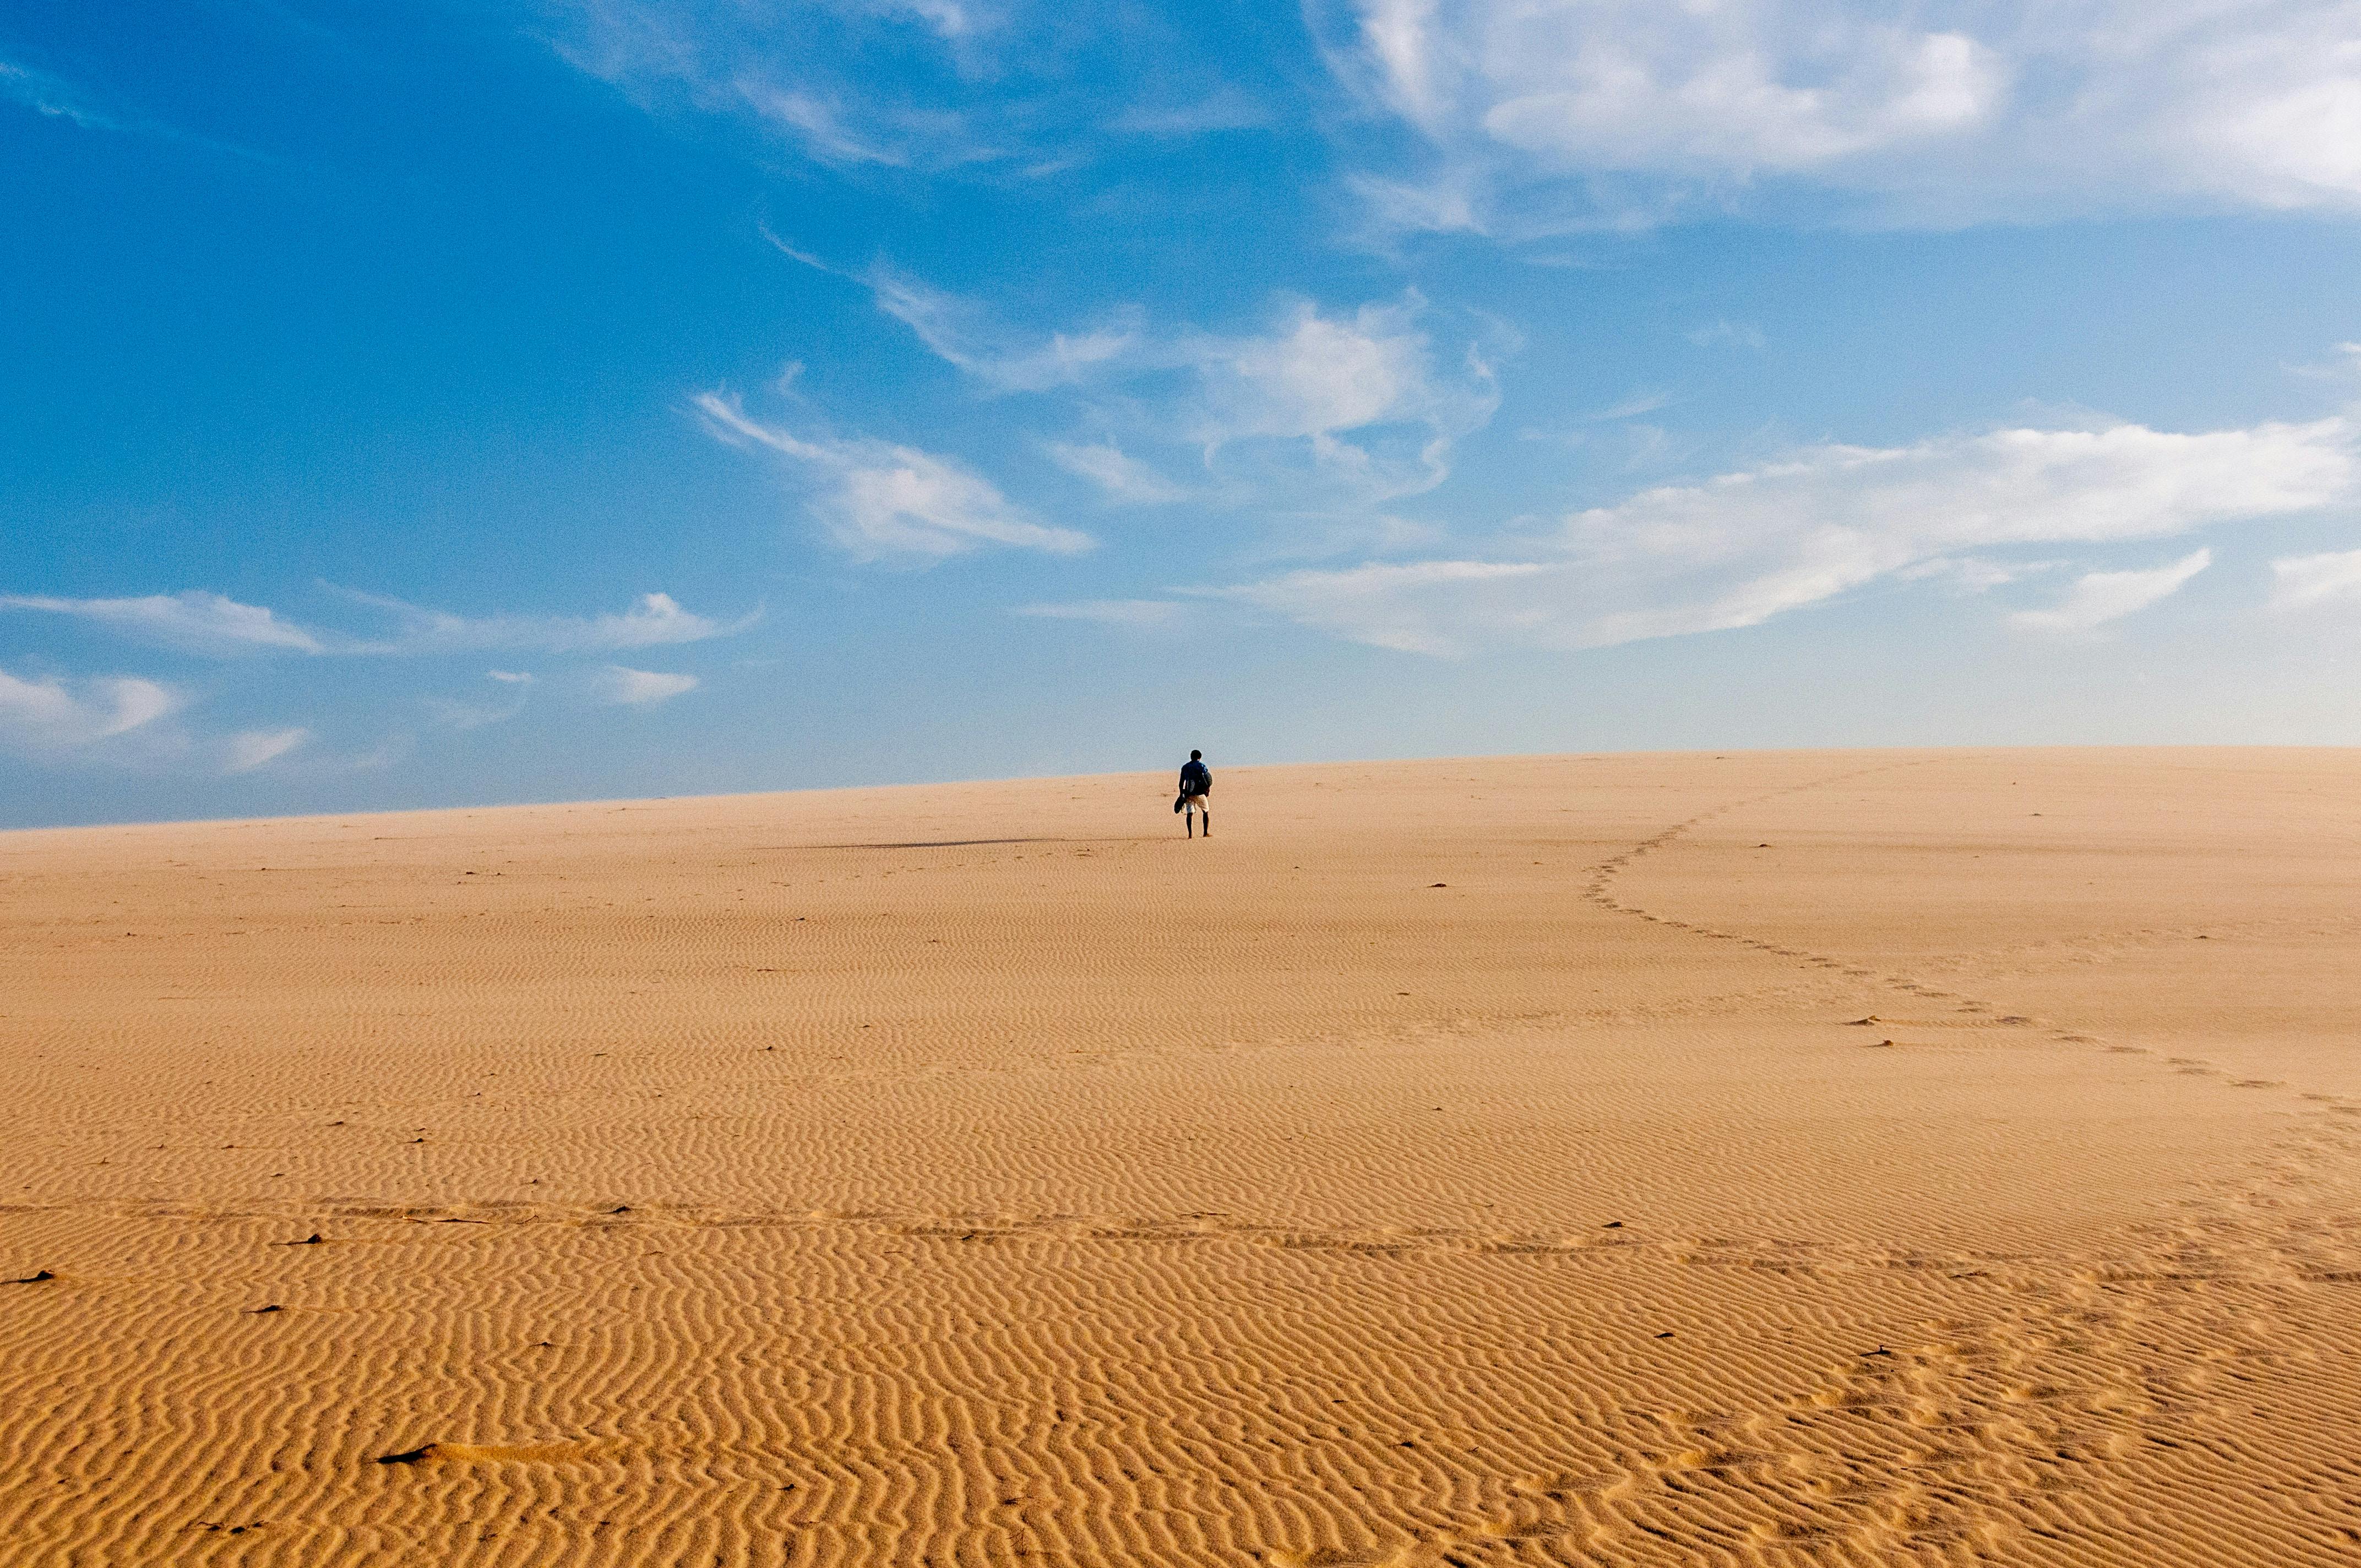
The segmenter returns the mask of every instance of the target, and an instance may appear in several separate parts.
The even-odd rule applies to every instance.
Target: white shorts
[[[1209,796],[1204,795],[1190,795],[1183,797],[1184,813],[1192,810],[1210,814]]]

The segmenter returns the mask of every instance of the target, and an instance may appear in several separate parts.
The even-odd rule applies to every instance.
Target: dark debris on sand
[[[402,1464],[414,1464],[434,1457],[437,1451],[437,1445],[430,1442],[416,1449],[378,1456],[374,1463],[383,1465]]]

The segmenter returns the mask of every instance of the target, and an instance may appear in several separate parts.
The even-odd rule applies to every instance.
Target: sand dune
[[[2192,751],[1695,754],[1223,770],[1215,839],[1181,840],[1163,775],[0,836],[0,1561],[11,1564],[2356,1563],[2361,1547],[2361,758],[2351,752]]]

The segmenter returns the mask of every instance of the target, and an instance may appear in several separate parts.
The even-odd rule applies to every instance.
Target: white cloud
[[[643,671],[619,665],[609,665],[596,674],[592,688],[601,700],[613,705],[641,707],[656,705],[697,688],[700,683],[695,675]]]
[[[1131,134],[1161,137],[1185,137],[1213,132],[1262,127],[1271,124],[1271,115],[1259,104],[1234,87],[1224,87],[1193,103],[1167,107],[1133,106],[1115,118],[1111,128]]]
[[[1671,394],[1663,392],[1642,392],[1634,394],[1587,418],[1593,422],[1620,422],[1660,411],[1673,404],[1675,400]]]
[[[979,47],[996,19],[994,8],[924,0],[905,5],[842,0],[829,4],[764,6],[727,0],[553,0],[544,8],[558,55],[652,112],[678,108],[741,119],[818,162],[840,168],[946,168],[1002,156],[994,135],[971,122],[1003,130],[1024,122],[1022,109],[996,104],[987,88],[1000,72]],[[882,51],[893,51],[903,71],[881,71],[875,63]]]
[[[1434,159],[1424,180],[1376,176],[1385,220],[1409,227],[1532,229],[1649,221],[1734,199],[1752,182],[1782,180],[1853,199],[1854,216],[1933,223],[2187,204],[2276,209],[2361,207],[2361,7],[2352,0],[1989,0],[1927,10],[1886,0],[1731,0],[1671,6],[1653,0],[1337,0],[1323,27],[1332,64],[1350,82],[1423,134]],[[1442,192],[1422,214],[1417,186]]]
[[[436,721],[461,730],[474,729],[506,721],[521,715],[526,704],[528,689],[537,683],[533,674],[491,669],[486,673],[486,678],[500,685],[511,694],[504,702],[490,704],[433,696],[423,699],[425,709]]]
[[[1440,367],[1426,326],[1427,302],[1412,290],[1395,304],[1365,304],[1350,313],[1327,314],[1309,302],[1293,302],[1268,332],[1225,334],[1191,328],[1155,334],[1136,305],[1118,308],[1101,325],[1071,334],[1026,334],[997,323],[974,302],[931,287],[881,262],[856,275],[807,253],[765,229],[765,237],[786,255],[810,267],[863,283],[882,311],[905,323],[930,351],[998,392],[1035,392],[1108,385],[1139,389],[1126,406],[1143,440],[1185,439],[1199,446],[1209,466],[1224,448],[1247,443],[1300,443],[1321,477],[1367,502],[1430,489],[1445,478],[1453,443],[1488,422],[1499,402],[1493,371],[1477,345],[1469,344],[1454,370]],[[1133,470],[1115,477],[1124,455],[1104,446],[1051,448],[1060,464],[1103,483],[1121,499],[1170,499],[1160,479]],[[1112,422],[1120,422],[1117,410],[1100,411]]]
[[[991,483],[949,459],[904,446],[866,439],[803,438],[748,418],[734,400],[708,392],[695,400],[715,436],[738,446],[758,445],[790,458],[820,479],[814,510],[843,547],[862,557],[895,555],[939,557],[993,544],[1067,554],[1088,550],[1096,543],[1086,533],[1043,524],[1005,497]]]
[[[1806,448],[1781,462],[1691,485],[1663,487],[1567,517],[1554,533],[1495,552],[1500,557],[1297,573],[1226,592],[1237,598],[1362,641],[1422,652],[1452,653],[1486,641],[1580,648],[1750,625],[1920,565],[1971,551],[2169,537],[2215,523],[2290,515],[2352,497],[2356,488],[2356,431],[2345,418],[2191,434],[2123,424],[2094,430],[2009,430],[1882,449],[1830,445]],[[2099,584],[2088,612],[2131,597],[2132,586]]]
[[[1554,569],[1540,563],[1443,560],[1398,565],[1371,564],[1338,570],[1301,570],[1259,583],[1218,591],[1218,596],[1274,611],[1299,622],[1353,641],[1402,652],[1448,656],[1466,652],[1471,633],[1482,627],[1499,632],[1536,625],[1536,611],[1516,609],[1499,593],[1548,576]]]
[[[1127,312],[1107,325],[1073,334],[1053,333],[1037,343],[1026,344],[986,322],[975,305],[879,263],[862,275],[880,309],[910,327],[929,351],[1001,391],[1033,392],[1078,383],[1126,354],[1137,345],[1136,312]]]
[[[2003,561],[1976,556],[1938,556],[1914,564],[1893,574],[1899,581],[1935,581],[1965,595],[1980,594],[2024,578],[2058,570],[2066,564],[2057,561]]]
[[[1499,226],[1488,210],[1493,203],[1480,171],[1447,166],[1417,178],[1399,178],[1363,172],[1345,175],[1345,185],[1362,203],[1372,225],[1381,236],[1403,233],[1483,233]]]
[[[1699,347],[1733,346],[1760,351],[1767,345],[1765,336],[1760,328],[1750,323],[1734,323],[1725,320],[1719,320],[1694,329],[1686,334],[1687,341]]]
[[[1201,418],[1198,438],[1214,444],[1248,437],[1309,438],[1417,416],[1430,395],[1427,387],[1427,339],[1411,326],[1409,308],[1366,306],[1351,319],[1323,317],[1309,302],[1297,305],[1270,334],[1235,338],[1199,337],[1191,345],[1191,356],[1208,382],[1206,409]]]
[[[137,677],[113,677],[70,681],[57,677],[23,679],[0,669],[0,745],[38,754],[68,751],[127,734],[162,719],[183,705],[182,696],[170,686]]]
[[[2202,548],[2164,566],[2142,570],[2098,572],[2082,575],[2058,605],[2048,609],[2020,612],[2010,618],[2015,624],[2029,630],[2061,632],[2086,632],[2145,609],[2170,596],[2212,565],[2211,552]]]
[[[1614,170],[1795,170],[1972,127],[1996,111],[2006,89],[2005,73],[1991,49],[1959,32],[1925,32],[1822,12],[1812,39],[1765,37],[1780,29],[1779,6],[1741,5],[1687,8],[1624,6],[1620,23],[1595,29],[1565,28],[1566,9],[1541,35],[1576,47],[1554,61],[1521,54],[1494,54],[1490,61],[1511,68],[1498,94],[1482,111],[1482,125],[1496,139],[1560,167]]]
[[[1046,442],[1044,451],[1061,467],[1099,486],[1115,502],[1138,505],[1167,503],[1185,499],[1188,493],[1143,463],[1132,457],[1110,443],[1074,444]]]
[[[350,588],[335,590],[346,598],[389,613],[399,624],[394,636],[368,636],[294,625],[267,608],[247,605],[206,590],[118,598],[76,598],[0,594],[0,609],[61,614],[85,620],[126,635],[188,652],[218,655],[272,651],[323,654],[423,655],[504,648],[568,652],[608,651],[696,641],[741,631],[761,618],[758,610],[734,622],[720,623],[686,610],[666,594],[645,594],[625,611],[592,617],[496,615],[473,619]]]
[[[71,759],[144,771],[159,768],[233,774],[258,770],[307,741],[310,731],[300,728],[240,732],[222,737],[193,737],[173,718],[188,704],[186,695],[175,687],[140,677],[19,678],[0,670],[0,750],[55,760]]]
[[[927,22],[939,35],[946,38],[960,38],[985,30],[994,20],[987,9],[960,4],[955,0],[873,0],[870,8],[888,16],[905,13]]]
[[[324,645],[313,633],[277,619],[271,609],[240,603],[214,592],[190,589],[178,594],[112,598],[75,598],[25,595],[0,595],[0,608],[62,614],[96,622],[116,631],[192,652],[219,653],[277,650],[320,652]]]
[[[603,652],[688,643],[735,634],[760,620],[760,609],[731,622],[719,622],[686,610],[666,593],[643,593],[627,610],[587,617],[499,614],[471,618],[388,597],[339,587],[342,596],[390,614],[398,625],[392,637],[339,639],[328,644],[329,651],[357,653],[421,655],[498,650],[534,650],[556,652]]]
[[[2361,603],[2361,550],[2279,558],[2271,562],[2275,583],[2272,605],[2275,609],[2292,610],[2341,603]]]
[[[1168,600],[1144,599],[1104,599],[1057,603],[1041,603],[1019,607],[1013,613],[1032,618],[1075,620],[1142,629],[1168,628],[1184,617],[1189,607]]]
[[[842,165],[866,163],[899,166],[911,160],[906,151],[866,137],[848,127],[842,110],[806,91],[776,86],[762,81],[741,79],[734,84],[739,97],[756,116],[791,133],[819,161]]]
[[[44,116],[66,121],[89,129],[115,130],[126,128],[118,121],[92,107],[71,85],[53,75],[0,60],[0,97]]]
[[[291,728],[271,731],[248,731],[232,735],[225,742],[225,773],[235,774],[254,771],[286,754],[303,743],[309,737],[309,731],[302,728]]]
[[[120,105],[104,106],[93,101],[93,95],[73,83],[47,71],[0,59],[0,102],[12,103],[45,118],[61,121],[90,130],[153,137],[246,159],[268,162],[273,159],[251,148],[195,135]]]
[[[1254,446],[1245,461],[1258,470],[1239,499],[1269,503],[1269,483],[1301,481],[1304,457],[1319,484],[1364,504],[1431,489],[1446,478],[1455,442],[1488,422],[1499,402],[1494,374],[1478,344],[1468,344],[1454,370],[1440,367],[1427,329],[1427,302],[1413,290],[1393,304],[1366,304],[1350,313],[1327,314],[1308,301],[1288,304],[1268,332],[1224,334],[1191,328],[1156,334],[1137,305],[1119,307],[1089,330],[1032,334],[1010,329],[978,305],[878,262],[859,274],[833,265],[763,227],[765,239],[797,262],[867,286],[879,309],[906,324],[928,350],[998,393],[1122,388],[1122,400],[1093,408],[1100,422],[1129,429],[1139,441],[1191,441],[1210,469],[1226,447]],[[1053,459],[1130,501],[1181,499],[1166,482],[1110,444],[1049,446]],[[1273,444],[1296,444],[1299,453],[1275,453]],[[821,444],[798,441],[796,456]],[[1496,322],[1489,335],[1508,335]]]
[[[1268,333],[1239,336],[1189,334],[1176,345],[1175,356],[1193,372],[1199,385],[1181,415],[1186,434],[1204,448],[1209,461],[1225,446],[1254,442],[1302,443],[1325,476],[1350,484],[1367,500],[1379,500],[1433,488],[1446,477],[1454,442],[1488,423],[1499,400],[1490,366],[1470,346],[1455,375],[1441,370],[1422,322],[1425,302],[1413,292],[1395,305],[1364,305],[1350,315],[1325,315],[1309,302],[1297,303]]]

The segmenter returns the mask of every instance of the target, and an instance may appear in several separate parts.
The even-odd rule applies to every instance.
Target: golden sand
[[[2361,762],[2348,751],[2058,751],[1589,757],[1222,770],[1213,840],[1183,840],[1164,775],[0,835],[0,1564],[481,1564],[2341,1563],[2361,1563]]]

